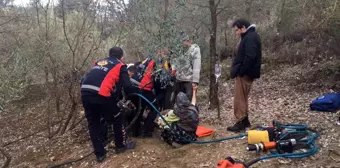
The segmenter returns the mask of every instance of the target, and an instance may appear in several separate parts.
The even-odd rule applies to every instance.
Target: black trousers
[[[136,137],[141,135],[141,130],[143,133],[144,134],[152,134],[154,130],[154,121],[157,116],[157,114],[148,103],[141,99],[141,113],[140,113],[136,122],[132,124],[131,129],[132,136],[134,136]],[[142,93],[143,96],[151,102],[153,102],[154,101],[156,97],[152,91],[150,91],[144,90]],[[150,111],[145,119],[143,121],[143,113],[145,110],[147,106],[150,110]],[[134,97],[134,98],[130,100],[137,106],[138,106],[138,101],[139,97]],[[137,113],[137,110],[134,114],[134,116],[130,116],[128,120],[132,120]],[[154,105],[157,107],[157,104]],[[143,126],[142,124],[143,122]]]
[[[186,94],[190,102],[192,99],[193,94],[193,90],[192,83],[190,82],[182,81],[178,81],[177,79],[176,84],[175,93],[174,97],[175,96],[174,100],[175,100],[179,92],[182,92]]]
[[[92,143],[96,156],[103,156],[105,153],[104,144],[107,139],[107,126],[112,126],[114,133],[114,139],[116,148],[124,148],[126,141],[125,129],[123,125],[123,115],[120,114],[120,110],[117,106],[117,101],[111,98],[106,98],[101,96],[97,94],[92,94],[82,93],[82,100],[83,106],[85,110],[85,115],[87,119],[89,132]],[[105,125],[101,118],[103,118],[107,125]]]
[[[174,91],[174,87],[170,85],[169,85],[164,89],[160,89],[156,91],[156,103],[158,106],[159,110],[162,110],[160,111],[167,109],[173,109],[172,94]]]

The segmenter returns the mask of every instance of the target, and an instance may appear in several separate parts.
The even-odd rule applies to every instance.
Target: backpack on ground
[[[312,101],[312,102],[310,105],[310,109],[313,111],[330,112],[335,112],[340,109],[340,93],[328,93],[321,96],[319,97]]]

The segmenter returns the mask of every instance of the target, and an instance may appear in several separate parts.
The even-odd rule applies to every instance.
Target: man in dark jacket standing
[[[102,117],[109,125],[113,125],[115,146],[116,153],[122,153],[127,149],[131,149],[135,147],[135,142],[127,142],[127,139],[123,122],[123,117],[117,104],[121,95],[120,94],[122,89],[127,92],[133,90],[133,88],[128,74],[126,65],[121,60],[123,56],[123,50],[119,47],[112,47],[109,51],[109,57],[97,61],[89,72],[85,76],[82,80],[81,85],[81,91],[82,103],[85,110],[85,115],[87,119],[89,132],[92,143],[97,160],[99,163],[105,159],[106,153],[104,146],[106,144],[105,139],[108,138],[101,134],[102,130],[100,121]]]
[[[235,85],[234,108],[234,114],[237,120],[236,124],[232,126],[227,128],[228,131],[236,132],[243,131],[248,127],[250,127],[250,123],[248,117],[248,98],[252,84],[255,79],[260,78],[261,64],[261,40],[259,34],[255,31],[256,25],[252,24],[251,26],[248,20],[240,19],[234,22],[232,26],[237,36],[241,36],[241,40],[239,44],[237,54],[232,63],[231,77],[235,79]]]

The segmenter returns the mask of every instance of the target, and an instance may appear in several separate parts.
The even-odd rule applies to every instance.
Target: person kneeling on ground
[[[198,126],[199,122],[199,115],[198,117],[199,110],[196,105],[196,89],[194,88],[192,101],[191,103],[185,93],[181,92],[178,93],[176,100],[175,108],[172,110],[167,110],[166,114],[164,115],[165,119],[169,124],[169,126],[159,117],[158,123],[162,131],[161,136],[163,140],[174,147],[178,147],[182,145],[190,143],[188,141],[196,141],[197,139],[196,130]]]

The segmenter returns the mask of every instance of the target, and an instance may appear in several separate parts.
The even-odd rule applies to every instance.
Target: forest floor
[[[316,156],[294,160],[279,158],[259,162],[251,167],[269,167],[274,168],[278,167],[287,168],[295,167],[322,168],[333,168],[340,167],[340,126],[335,125],[338,118],[336,113],[329,113],[313,112],[309,110],[309,105],[312,100],[324,93],[327,88],[335,84],[321,83],[317,80],[311,82],[306,80],[313,68],[305,65],[284,66],[268,71],[258,80],[253,83],[250,99],[250,120],[253,125],[261,124],[268,125],[274,120],[285,123],[297,123],[306,124],[319,131],[320,137],[317,141],[319,150]],[[246,162],[259,157],[256,153],[245,151],[247,139],[238,139],[216,143],[200,145],[194,144],[186,145],[180,148],[172,148],[156,136],[151,139],[135,139],[137,143],[137,148],[118,155],[110,152],[103,163],[96,163],[93,155],[73,165],[65,167],[80,168],[98,167],[115,168],[143,167],[164,168],[207,167],[211,168],[216,167],[218,161],[229,156]],[[46,131],[2,148],[13,158],[9,167],[18,168],[33,168],[46,167],[70,160],[76,159],[89,153],[92,149],[86,129],[86,119],[73,131],[69,131],[64,135],[55,137],[50,140],[46,138]],[[44,115],[39,109],[45,102],[43,97],[37,93],[39,89],[31,90],[33,96],[22,102],[13,104],[11,108],[0,114],[0,124],[1,146],[11,141],[35,131],[47,124],[42,119]],[[226,127],[234,123],[232,104],[234,83],[232,79],[228,81],[220,81],[219,95],[221,104],[221,119],[217,119],[217,112],[208,109],[208,87],[200,86],[198,96],[201,124],[215,130],[215,137],[226,137],[234,134],[226,131]],[[4,163],[5,157],[0,154],[0,166]],[[211,139],[210,136],[204,139]]]

